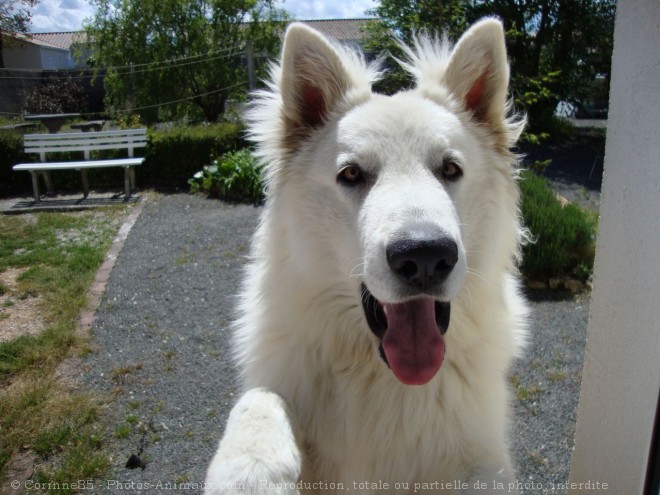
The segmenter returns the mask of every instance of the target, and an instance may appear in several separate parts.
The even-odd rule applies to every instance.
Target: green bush
[[[138,170],[138,185],[142,187],[146,185],[153,186],[184,187],[191,176],[209,162],[210,158],[245,146],[240,125],[229,123],[202,125],[185,127],[179,126],[164,130],[149,130],[149,143],[145,151],[145,162]]]
[[[585,280],[592,273],[595,248],[595,233],[597,225],[597,213],[584,210],[575,204],[561,205],[545,179],[528,171],[523,173],[520,184],[522,195],[521,207],[524,225],[530,230],[534,241],[525,245],[523,249],[523,261],[521,269],[526,278],[544,280],[554,276],[569,275]]]
[[[204,166],[202,170],[196,173],[189,181],[190,188],[192,193],[205,192],[212,196],[231,201],[239,202],[260,203],[263,199],[263,188],[262,171],[252,154],[247,148],[239,151],[227,153],[219,159],[214,160],[210,165]]]
[[[87,98],[82,83],[78,80],[70,77],[66,78],[52,77],[43,82],[43,84],[32,90],[26,99],[24,109],[25,113],[40,114],[86,112],[88,105]]]
[[[18,191],[23,192],[31,190],[31,181],[30,174],[23,172],[19,173],[12,170],[13,165],[18,163],[39,160],[25,154],[23,150],[23,138],[20,133],[10,130],[0,130],[0,196],[6,195]]]

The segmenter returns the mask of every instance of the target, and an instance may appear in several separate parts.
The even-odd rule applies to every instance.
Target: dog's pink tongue
[[[445,344],[437,326],[435,316],[435,304],[432,299],[420,298],[409,302],[396,304],[383,304],[387,320],[387,330],[382,341],[383,348],[389,365],[395,376],[404,384],[415,385],[422,385],[431,380],[441,366],[444,356]]]

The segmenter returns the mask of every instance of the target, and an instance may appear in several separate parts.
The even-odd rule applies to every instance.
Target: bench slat
[[[64,141],[85,140],[87,141],[113,139],[136,140],[146,140],[146,134],[132,134],[128,135],[123,133],[112,133],[112,134],[97,132],[89,132],[87,133],[73,133],[51,134],[47,134],[25,135],[24,143],[41,142],[57,142]],[[103,135],[96,136],[93,134],[101,134]]]
[[[30,153],[36,153],[47,152],[51,153],[77,151],[89,151],[111,149],[123,149],[145,147],[148,143],[146,142],[115,142],[99,144],[93,143],[73,143],[59,144],[55,146],[51,145],[25,146],[25,152]]]
[[[57,162],[35,163],[22,163],[13,166],[13,170],[20,171],[34,171],[78,169],[114,167],[129,167],[141,165],[146,158],[120,158],[118,159],[99,160],[68,162]]]
[[[25,151],[29,153],[51,153],[77,151],[89,151],[107,149],[127,149],[143,147],[147,145],[146,129],[136,129],[127,131],[105,131],[89,133],[34,134],[24,136]]]
[[[147,134],[145,129],[137,129],[132,132],[120,130],[91,132],[69,132],[50,134],[46,134],[42,133],[38,134],[28,134],[24,135],[24,142],[38,141],[51,142],[79,139],[89,140],[122,137],[128,139],[146,139]]]
[[[146,136],[146,131],[145,127],[140,129],[116,130],[92,132],[67,132],[52,134],[26,134],[23,138],[27,141],[34,139],[53,141],[62,139],[95,136],[95,137],[118,136],[122,135],[129,136],[142,135]]]

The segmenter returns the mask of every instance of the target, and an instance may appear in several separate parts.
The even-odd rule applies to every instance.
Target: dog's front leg
[[[285,402],[278,394],[263,388],[256,388],[245,393],[231,411],[224,435],[207,473],[205,493],[209,495],[251,494],[288,495],[298,495],[297,484],[301,473],[302,457],[295,438],[293,422]]]

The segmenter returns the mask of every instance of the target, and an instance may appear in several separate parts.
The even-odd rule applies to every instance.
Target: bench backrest
[[[137,129],[90,132],[61,133],[53,134],[28,134],[24,136],[24,145],[26,153],[39,153],[41,162],[46,162],[46,153],[57,153],[73,151],[83,151],[85,160],[88,160],[90,151],[109,149],[128,149],[128,157],[133,157],[135,148],[147,146],[147,136],[145,128]]]

